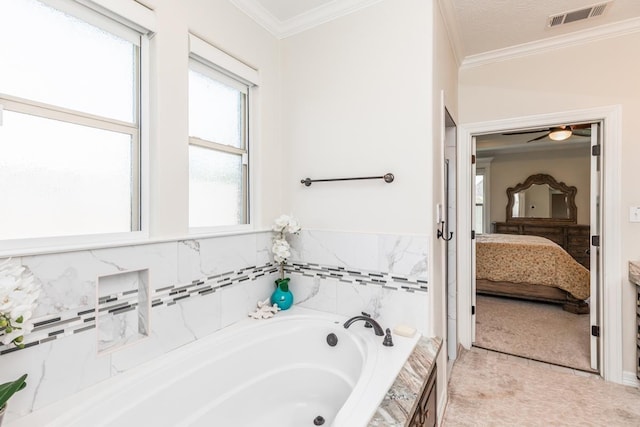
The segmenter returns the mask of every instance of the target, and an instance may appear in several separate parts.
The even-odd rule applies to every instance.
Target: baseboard
[[[640,387],[640,379],[639,381],[635,372],[623,371],[623,385],[634,387]]]

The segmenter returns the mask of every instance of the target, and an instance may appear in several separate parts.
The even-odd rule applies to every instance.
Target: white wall
[[[640,223],[629,223],[628,207],[640,205],[640,194],[637,190],[637,184],[640,180],[640,170],[637,166],[637,160],[640,156],[640,146],[637,142],[636,118],[640,116],[640,86],[637,82],[640,74],[640,33],[591,42],[587,45],[577,45],[548,52],[460,70],[460,118],[463,123],[472,123],[540,114],[614,105],[622,105],[622,133],[621,174],[622,178],[621,199],[618,217],[605,219],[605,221],[619,221],[621,225],[622,256],[618,263],[622,277],[628,277],[628,261],[640,259]],[[635,372],[635,303],[634,288],[626,279],[620,283],[606,283],[606,286],[622,287],[623,361],[623,370]]]
[[[590,154],[589,147],[583,149],[560,151],[550,153],[540,152],[509,154],[494,156],[490,166],[491,170],[490,195],[490,210],[491,222],[503,222],[506,218],[506,208],[508,200],[506,189],[523,182],[531,175],[541,173],[551,175],[558,181],[577,188],[576,203],[578,214],[577,220],[579,224],[590,224]]]
[[[437,204],[441,204],[446,210],[445,200],[444,175],[445,141],[446,143],[444,106],[456,123],[458,119],[458,66],[446,29],[439,2],[433,0],[433,31],[434,35],[433,48],[433,93],[432,97],[433,109],[433,122],[432,126],[433,146],[433,161],[431,174],[433,181],[433,199],[431,203],[431,209],[434,214],[430,229],[436,226],[437,215],[435,212]],[[431,279],[433,294],[433,327],[435,334],[443,338],[443,347],[438,358],[438,390],[444,394],[440,395],[438,419],[443,414],[448,387],[447,364],[447,336],[446,285],[446,245],[443,239],[436,239],[434,230],[433,249],[433,265]],[[450,185],[457,189],[455,181],[456,167],[452,166],[451,180]],[[455,284],[449,287],[449,292],[455,291]],[[449,228],[455,233],[456,228]],[[455,140],[455,136],[448,139]],[[457,222],[453,220],[454,227]],[[452,161],[457,157],[453,156]],[[457,233],[454,238],[458,238]]]
[[[400,2],[386,0],[282,41],[283,121],[283,140],[285,144],[283,182],[285,205],[293,210],[307,228],[342,230],[431,234],[432,215],[432,99],[431,2],[412,0]],[[307,188],[300,184],[300,179],[370,176],[381,176],[389,171],[397,178],[389,185],[380,180],[313,184]]]

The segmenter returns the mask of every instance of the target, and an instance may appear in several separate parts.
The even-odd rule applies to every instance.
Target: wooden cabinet
[[[637,309],[636,314],[637,328],[636,333],[637,331],[637,338],[636,345],[637,343],[636,355],[636,359],[637,365],[636,364],[637,372],[637,377],[640,381],[640,284],[636,284],[637,298]]]
[[[590,245],[590,225],[562,224],[556,225],[552,224],[528,223],[524,221],[518,223],[492,222],[492,232],[503,234],[515,234],[532,235],[544,237],[556,243],[566,251],[578,262],[588,269],[590,268],[590,257],[589,253]]]
[[[437,409],[436,405],[437,399],[437,388],[436,384],[437,374],[437,366],[434,364],[433,368],[420,397],[414,413],[409,424],[410,427],[435,427],[437,424]]]

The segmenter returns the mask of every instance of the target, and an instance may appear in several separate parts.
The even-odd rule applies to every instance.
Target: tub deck
[[[442,345],[442,339],[438,337],[430,338],[423,337],[419,341],[394,382],[388,391],[369,423],[368,427],[408,426],[416,409],[420,397],[427,380],[436,366],[436,360]]]

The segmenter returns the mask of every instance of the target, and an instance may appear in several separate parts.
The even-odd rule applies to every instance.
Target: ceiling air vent
[[[611,2],[606,2],[581,9],[550,16],[548,20],[548,27],[555,27],[560,25],[600,16],[604,13],[606,8]]]

